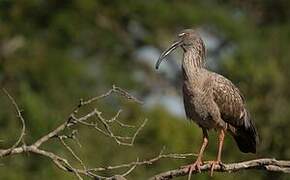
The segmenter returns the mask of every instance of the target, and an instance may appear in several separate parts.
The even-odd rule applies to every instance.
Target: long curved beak
[[[181,45],[182,41],[180,40],[175,42],[170,46],[170,47],[161,54],[158,60],[155,65],[155,68],[158,69],[160,64],[161,64],[162,60],[167,56],[173,51]]]

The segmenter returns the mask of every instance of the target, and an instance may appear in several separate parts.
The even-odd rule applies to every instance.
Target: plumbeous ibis
[[[203,164],[202,159],[203,153],[208,143],[208,131],[212,129],[217,130],[219,143],[218,150],[217,159],[211,162],[211,175],[212,175],[215,165],[221,164],[221,154],[225,133],[229,132],[236,142],[240,150],[245,153],[256,153],[256,146],[259,140],[257,131],[249,112],[246,107],[244,98],[238,88],[229,80],[223,76],[206,69],[205,58],[205,46],[203,41],[197,31],[192,29],[187,29],[182,31],[178,35],[178,40],[173,43],[168,49],[161,54],[156,64],[156,69],[158,69],[160,64],[165,57],[177,48],[181,47],[183,51],[182,67],[183,83],[183,97],[185,110],[187,118],[196,123],[203,130],[203,142],[196,161],[192,164],[187,166],[189,174],[194,170],[200,171],[200,166]]]

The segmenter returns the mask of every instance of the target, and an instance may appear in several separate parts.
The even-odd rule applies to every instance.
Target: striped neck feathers
[[[205,68],[205,46],[202,40],[200,39],[193,44],[194,45],[186,46],[186,45],[182,47],[184,51],[183,60],[182,65],[184,69],[198,70],[204,68]]]

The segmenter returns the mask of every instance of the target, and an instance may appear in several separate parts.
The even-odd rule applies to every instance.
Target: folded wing
[[[247,111],[244,98],[239,90],[231,81],[220,75],[215,74],[213,79],[214,85],[212,86],[213,90],[213,95],[215,103],[218,105],[222,118],[225,122],[229,124],[229,130],[233,136],[236,141],[239,148],[242,152],[251,152],[256,153],[256,146],[259,140],[257,132],[255,125],[250,116],[249,112]]]

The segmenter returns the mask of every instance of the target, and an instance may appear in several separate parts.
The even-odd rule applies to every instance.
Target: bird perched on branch
[[[226,132],[228,132],[232,135],[241,151],[245,153],[255,153],[257,144],[259,140],[257,131],[249,112],[246,107],[244,98],[238,88],[229,80],[221,75],[210,71],[206,69],[205,58],[205,46],[203,41],[197,31],[192,29],[188,29],[181,31],[178,35],[178,40],[173,43],[168,49],[161,54],[156,64],[156,68],[157,70],[163,59],[173,51],[179,47],[183,49],[182,69],[183,81],[183,97],[185,110],[187,118],[198,124],[198,126],[202,128],[203,136],[203,142],[196,160],[193,164],[186,166],[190,175],[195,170],[200,171],[200,167],[203,163],[202,159],[203,153],[208,143],[208,131],[214,129],[218,131],[218,139],[219,141],[217,159],[215,161],[211,161],[211,176],[216,165],[221,165],[221,153]]]

